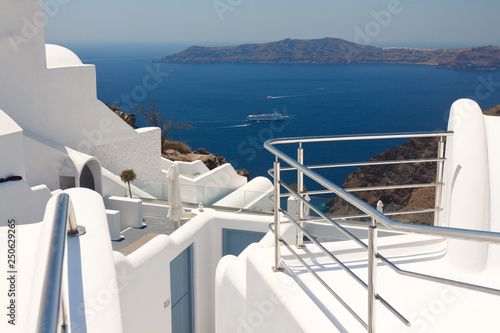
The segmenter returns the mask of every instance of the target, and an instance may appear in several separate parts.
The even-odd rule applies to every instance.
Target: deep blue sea
[[[399,65],[291,65],[251,64],[157,64],[150,61],[184,49],[185,45],[168,46],[131,46],[119,48],[71,47],[85,62],[96,65],[98,97],[101,101],[121,106],[126,111],[131,104],[149,106],[154,98],[158,108],[173,122],[187,122],[194,127],[188,131],[179,131],[172,134],[173,139],[186,141],[193,150],[203,146],[216,155],[222,155],[237,168],[249,170],[251,177],[267,175],[267,170],[272,167],[273,157],[262,146],[265,140],[274,137],[284,137],[443,130],[447,125],[447,113],[454,100],[465,97],[474,98],[484,110],[500,103],[500,87],[485,82],[500,83],[500,72],[447,70],[424,66]],[[369,143],[305,145],[305,163],[326,163],[368,160],[371,156],[402,143],[402,141],[375,141]],[[288,122],[250,124],[245,120],[249,114],[270,113],[274,110],[290,115]],[[337,169],[320,172],[340,185],[353,169]],[[287,152],[294,155],[296,147],[290,147]]]

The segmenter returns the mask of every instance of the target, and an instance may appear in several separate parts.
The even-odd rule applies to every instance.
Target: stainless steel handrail
[[[279,248],[279,242],[284,243],[279,232],[279,213],[284,211],[279,206],[280,193],[279,188],[280,184],[300,201],[300,205],[306,205],[317,213],[324,220],[331,224],[363,248],[368,250],[369,260],[368,289],[369,293],[368,306],[368,321],[367,328],[369,332],[375,332],[375,301],[381,299],[376,293],[376,261],[379,259],[399,274],[488,293],[500,295],[500,290],[413,272],[402,270],[377,252],[377,222],[389,229],[407,233],[413,233],[500,244],[500,233],[474,230],[421,225],[412,225],[395,222],[376,210],[365,202],[357,198],[350,193],[289,156],[273,146],[278,144],[299,143],[301,149],[304,142],[325,142],[355,140],[424,137],[439,137],[437,179],[436,187],[441,189],[444,157],[444,137],[452,135],[452,132],[428,132],[422,133],[386,134],[368,135],[279,139],[272,139],[265,142],[264,147],[273,154],[276,158],[273,174],[275,181],[275,246]],[[318,210],[303,198],[304,193],[299,186],[298,193],[280,180],[280,159],[289,165],[301,175],[305,175],[345,200],[366,214],[372,219],[369,232],[369,244],[367,245],[332,219]],[[301,235],[305,231],[300,223],[296,223]],[[276,265],[278,267],[280,251],[276,249]],[[435,212],[439,211],[440,207],[436,205]],[[353,276],[355,280],[360,279]],[[297,222],[292,218],[292,222]],[[344,269],[343,265],[338,265]]]
[[[360,200],[346,190],[328,180],[324,177],[302,165],[289,156],[272,145],[292,142],[295,143],[302,139],[307,142],[344,141],[348,140],[349,136],[341,136],[339,137],[328,137],[332,140],[329,140],[325,137],[317,137],[319,141],[314,141],[314,138],[270,139],[264,143],[264,147],[280,159],[299,170],[313,180],[342,198],[360,210],[364,212],[389,229],[397,231],[417,233],[455,238],[459,239],[472,240],[495,243],[500,243],[500,233],[474,230],[422,225],[411,225],[395,222],[384,215],[369,205],[365,202]],[[421,137],[444,136],[450,136],[453,132],[430,132],[428,133],[415,133],[397,134],[375,135],[354,136],[355,140],[369,139]]]
[[[429,132],[415,132],[399,133],[371,134],[367,135],[363,134],[353,135],[344,135],[322,136],[299,137],[275,139],[267,140],[264,144],[264,146],[269,145],[267,146],[273,145],[295,143],[309,143],[326,142],[349,141],[369,140],[378,139],[398,139],[424,137],[453,136],[453,131],[431,131]]]
[[[50,243],[46,274],[45,274],[42,292],[41,305],[41,313],[38,324],[38,332],[58,332],[59,326],[65,331],[68,321],[66,317],[64,304],[61,306],[63,292],[61,287],[63,278],[63,272],[64,260],[66,249],[66,237],[71,237],[85,234],[85,228],[76,224],[76,220],[70,198],[67,193],[60,193],[57,198],[57,203],[55,208],[54,221]]]
[[[342,163],[327,164],[315,165],[308,165],[307,167],[310,169],[320,169],[329,168],[348,167],[356,166],[379,165],[405,164],[427,163],[431,163],[445,161],[445,158],[436,158],[434,159],[420,159],[398,160],[371,161],[360,162]],[[282,168],[281,171],[293,171],[296,169],[289,167],[291,168]]]
[[[427,209],[419,209],[404,211],[384,212],[384,215],[388,216],[403,215],[421,214],[426,213],[433,213],[438,212],[444,210],[442,209],[429,208]],[[337,215],[333,218],[339,220],[358,219],[370,217],[369,216],[368,214],[357,214],[355,215]],[[323,221],[323,219],[307,219],[307,222],[318,222]]]

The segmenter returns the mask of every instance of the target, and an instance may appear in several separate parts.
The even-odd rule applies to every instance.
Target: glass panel
[[[212,186],[204,186],[180,184],[181,201],[185,203],[211,205],[230,208],[272,212],[274,207],[273,200],[273,190],[264,192],[254,191],[248,191],[236,189],[221,188]],[[155,182],[140,180],[135,180],[133,185],[158,199],[168,201],[168,183]],[[286,203],[286,199],[282,202]]]

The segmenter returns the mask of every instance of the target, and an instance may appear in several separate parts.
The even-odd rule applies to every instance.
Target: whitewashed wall
[[[59,175],[64,164],[68,156],[67,152],[62,146],[56,147],[49,146],[33,138],[29,135],[25,135],[24,142],[25,142],[24,151],[26,163],[27,176],[27,180],[30,185],[45,184],[52,190],[60,189],[59,179]],[[72,169],[74,172],[73,177],[77,178],[76,169]]]
[[[160,129],[151,127],[149,128],[142,128],[137,130],[137,135],[124,140],[112,142],[111,143],[94,146],[90,149],[89,153],[98,158],[103,166],[114,174],[119,175],[124,169],[133,169],[137,175],[137,179],[145,179],[153,181],[162,181],[162,175],[160,165],[161,148],[160,143]]]
[[[24,130],[63,146],[85,153],[98,152],[100,157],[109,156],[101,164],[114,172],[133,167],[150,179],[159,179],[159,136],[155,145],[149,145],[153,140],[154,133],[136,132],[113,112],[97,99],[96,88],[96,73],[94,65],[83,65],[76,55],[68,49],[59,46],[45,45],[44,26],[32,18],[40,18],[43,13],[42,0],[2,0],[0,4],[0,13],[1,31],[6,33],[0,35],[0,107]],[[116,149],[131,145],[134,150]]]
[[[4,178],[16,175],[26,178],[26,175],[24,153],[24,144],[23,131],[7,114],[0,110],[0,155],[2,158],[0,164],[0,178]]]
[[[260,216],[243,216],[238,214],[220,213],[206,213],[195,217],[169,236],[163,235],[158,236],[127,257],[115,251],[115,264],[118,277],[123,276],[125,281],[120,289],[120,299],[124,332],[171,332],[171,305],[164,309],[164,304],[170,297],[170,262],[189,246],[193,244],[195,319],[195,332],[215,332],[215,271],[222,254],[222,228],[240,229],[263,232],[267,232],[268,224],[272,222],[272,217]]]

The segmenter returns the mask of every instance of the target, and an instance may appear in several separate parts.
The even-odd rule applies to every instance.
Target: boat
[[[265,98],[269,99],[273,99],[273,96],[268,96]]]
[[[48,332],[128,333],[143,332],[204,333],[317,332],[497,332],[500,325],[500,207],[497,203],[500,197],[500,118],[483,115],[477,102],[464,98],[451,104],[448,131],[285,138],[267,140],[263,146],[274,159],[270,178],[260,177],[250,180],[238,175],[230,163],[209,171],[201,162],[176,162],[161,158],[159,150],[160,130],[156,128],[133,129],[96,98],[95,66],[83,64],[75,53],[66,48],[45,43],[43,24],[37,33],[17,41],[0,43],[0,242],[0,303],[2,307],[1,333]],[[392,140],[412,137],[437,138],[437,155],[419,162],[436,164],[436,181],[428,184],[376,184],[371,190],[398,189],[409,187],[434,188],[434,207],[383,213],[355,196],[351,192],[370,190],[369,186],[345,189],[314,171],[328,167],[359,167],[360,163],[345,162],[326,153],[310,167],[302,159],[310,145],[365,140]],[[27,27],[19,23],[40,13],[39,0],[2,0],[8,11],[0,12],[0,30],[20,39]],[[305,199],[317,193],[333,193],[357,208],[355,214],[331,217]],[[430,226],[395,222],[396,214],[432,214]],[[133,197],[128,197],[129,185],[121,181],[119,172],[132,167],[141,178],[130,185]],[[178,208],[178,189],[185,215],[170,221],[169,209]],[[414,155],[411,160],[369,161],[365,165],[416,163]],[[316,184],[313,190],[304,190],[304,179]],[[299,194],[288,182],[296,182]],[[280,177],[291,170],[292,177]]]
[[[280,121],[289,119],[289,116],[285,115],[281,115],[283,114],[276,112],[269,114],[256,114],[247,116],[247,120],[250,121],[260,122],[263,121]]]

